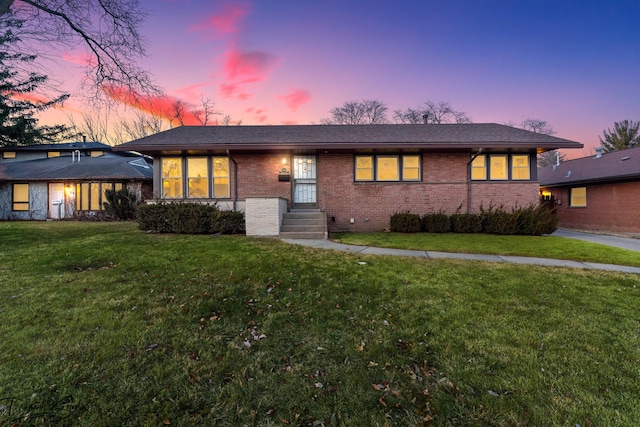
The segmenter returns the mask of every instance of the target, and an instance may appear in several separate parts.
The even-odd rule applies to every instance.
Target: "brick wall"
[[[382,230],[389,227],[390,216],[394,213],[408,211],[419,214],[442,211],[446,213],[466,212],[470,194],[471,212],[477,212],[480,206],[525,206],[538,203],[539,186],[537,182],[489,182],[473,181],[470,189],[467,179],[467,164],[470,158],[468,153],[439,153],[422,155],[422,182],[354,182],[354,157],[352,153],[330,154],[319,153],[317,157],[318,175],[317,189],[318,207],[327,214],[329,230],[373,231]],[[291,158],[289,154],[277,153],[239,153],[233,155],[230,163],[231,199],[236,196],[236,172],[237,174],[237,200],[217,200],[218,206],[223,209],[245,210],[245,200],[252,198],[281,198],[287,200],[287,209],[291,208],[292,182],[278,180],[279,171],[284,167],[291,168]],[[155,161],[154,182],[157,192],[159,187],[159,162]],[[287,158],[287,164],[283,166],[282,159]]]
[[[560,227],[572,228],[589,230],[623,232],[640,233],[640,182],[628,182],[624,183],[616,183],[587,186],[587,207],[570,207],[570,187],[550,188],[556,202],[556,211],[558,215]]]
[[[420,214],[442,210],[447,213],[466,212],[468,195],[467,170],[468,154],[423,154],[423,182],[413,183],[354,182],[353,154],[320,154],[318,158],[318,194],[319,206],[327,213],[329,230],[372,231],[382,230],[389,227],[390,215],[396,212],[409,211]],[[488,183],[474,181],[471,186],[472,209],[477,210],[481,204],[487,207],[492,203],[497,206],[503,204],[508,208],[515,205],[524,206],[538,203],[539,186],[537,182],[496,182]]]
[[[237,164],[237,179],[240,184],[238,187],[238,199],[243,200],[249,197],[282,197],[290,202],[291,196],[291,182],[278,180],[278,172],[283,167],[282,158],[287,158],[287,168],[291,167],[289,155],[279,154],[234,154],[233,158]],[[235,165],[231,162],[231,180],[234,185],[234,173]],[[231,186],[232,197],[235,190],[234,186]]]

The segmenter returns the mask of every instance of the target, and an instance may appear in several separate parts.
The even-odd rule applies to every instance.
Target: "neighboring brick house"
[[[94,216],[104,210],[105,190],[126,187],[141,199],[152,194],[152,165],[142,155],[125,152],[112,153],[112,147],[98,142],[76,142],[72,143],[50,144],[10,147],[0,147],[0,220],[36,220],[61,219],[82,216]]]
[[[541,196],[555,203],[560,227],[617,232],[640,233],[640,147],[606,153],[602,154],[600,150],[594,155],[567,161],[538,170],[538,175],[541,187]]]
[[[261,234],[250,224],[275,224],[275,229],[282,225],[283,211],[314,209],[323,213],[329,231],[349,230],[353,231],[382,230],[389,227],[390,215],[396,212],[411,211],[419,214],[442,211],[447,213],[477,211],[481,205],[525,206],[538,203],[539,190],[536,165],[536,153],[557,148],[581,148],[580,143],[497,124],[397,125],[335,125],[180,127],[120,145],[113,149],[136,151],[154,157],[154,193],[164,199],[214,201],[222,208],[246,211],[248,234]]]

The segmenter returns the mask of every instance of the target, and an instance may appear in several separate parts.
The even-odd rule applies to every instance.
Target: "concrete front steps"
[[[319,210],[305,209],[297,209],[284,214],[280,230],[279,238],[294,239],[327,239],[328,235],[326,217],[324,213]]]

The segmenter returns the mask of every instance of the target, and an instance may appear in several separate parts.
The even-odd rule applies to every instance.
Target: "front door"
[[[65,216],[64,183],[51,183],[49,186],[49,218],[54,219],[63,219]]]
[[[303,156],[293,156],[293,206],[299,208],[317,208],[317,179],[316,155],[305,155]]]

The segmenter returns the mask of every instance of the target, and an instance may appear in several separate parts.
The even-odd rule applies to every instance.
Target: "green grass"
[[[337,233],[331,236],[332,240],[347,244],[415,250],[461,253],[488,254],[553,258],[558,259],[632,266],[640,266],[640,252],[622,249],[600,244],[553,236],[512,236],[485,234],[429,233]]]
[[[370,256],[312,249],[240,236],[196,236],[147,234],[136,229],[134,224],[57,222],[53,223],[0,222],[0,425],[242,425],[345,425],[349,426],[416,425],[512,426],[517,425],[634,425],[640,417],[640,321],[636,312],[640,301],[640,276],[609,272],[474,262]]]

